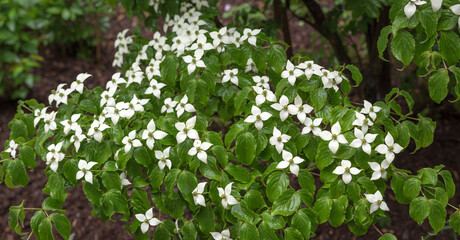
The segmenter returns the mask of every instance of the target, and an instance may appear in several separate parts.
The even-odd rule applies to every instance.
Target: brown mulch
[[[46,103],[48,94],[60,83],[71,83],[80,72],[87,72],[94,75],[84,83],[89,89],[104,84],[116,70],[111,66],[114,53],[113,44],[117,33],[126,28],[132,29],[139,22],[126,17],[122,9],[117,9],[118,13],[111,17],[111,27],[104,35],[106,39],[101,45],[102,58],[98,59],[84,60],[61,55],[50,49],[43,49],[41,53],[45,59],[40,69],[36,69],[34,73],[41,78],[42,82],[36,83],[29,97],[35,98],[40,102]],[[457,157],[460,155],[458,131],[460,120],[459,112],[452,109],[452,104],[446,103],[442,107],[431,105],[433,118],[438,120],[433,144],[426,149],[422,149],[414,154],[409,154],[415,147],[411,145],[404,153],[397,156],[395,163],[398,168],[410,169],[414,172],[424,167],[431,167],[441,164],[446,165],[446,169],[451,171],[458,189],[460,189],[460,162]],[[66,214],[72,225],[72,234],[76,234],[74,239],[132,239],[124,229],[124,222],[105,222],[91,215],[91,205],[86,198],[81,186],[69,190],[69,194],[63,208],[67,210]],[[9,189],[5,185],[0,185],[0,239],[11,240],[21,238],[8,227],[8,210],[10,206],[18,205],[25,199],[25,207],[40,207],[41,202],[48,196],[41,191],[47,183],[43,173],[45,166],[43,161],[39,160],[36,169],[30,173],[30,183],[25,188]],[[396,202],[391,192],[385,198],[391,210],[389,214],[392,222],[385,226],[376,226],[384,233],[389,232],[394,234],[400,239],[419,239],[432,231],[427,222],[420,226],[411,219],[408,213],[409,205],[401,205]],[[365,236],[357,238],[344,226],[333,228],[326,223],[318,227],[315,239],[377,239],[380,235],[378,231],[372,227]],[[296,20],[291,18],[291,31],[294,50],[311,48],[323,44],[318,41],[314,42],[304,41],[311,38],[313,29],[298,25]],[[7,124],[13,117],[16,111],[16,102],[1,102],[0,111],[0,149],[3,149],[3,143],[9,136]],[[429,239],[453,239],[451,229]],[[26,212],[25,231],[30,231],[29,222],[33,212]],[[460,190],[450,202],[454,205],[460,204]],[[243,2],[242,0],[232,1],[233,0],[222,1],[222,10],[225,3],[237,5]],[[256,3],[261,1],[253,0],[247,2]],[[451,208],[448,213],[452,213]]]

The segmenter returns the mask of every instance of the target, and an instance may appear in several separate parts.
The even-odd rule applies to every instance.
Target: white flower
[[[215,240],[233,240],[230,237],[230,233],[229,229],[226,229],[221,232],[222,233],[216,232],[210,232],[210,233],[214,239]]]
[[[151,59],[151,60],[148,66],[146,67],[145,72],[147,74],[147,78],[150,80],[155,76],[161,76],[160,67],[160,63],[162,62],[155,59]]]
[[[67,104],[67,100],[68,96],[72,91],[72,89],[70,89],[64,90],[63,87],[67,84],[59,84],[57,87],[57,89],[52,91],[52,95],[51,93],[48,98],[49,102],[49,104],[52,104],[53,101],[56,101],[56,106],[57,106],[62,103]]]
[[[322,131],[319,135],[322,139],[326,141],[330,141],[329,144],[329,148],[334,155],[337,151],[339,147],[339,143],[345,144],[349,143],[348,142],[342,134],[340,134],[341,130],[341,127],[339,123],[340,122],[336,122],[331,128],[331,132],[327,131]]]
[[[255,127],[259,130],[262,129],[263,125],[263,121],[265,121],[269,119],[272,115],[270,113],[266,112],[261,112],[261,111],[258,107],[254,106],[253,105],[251,111],[252,115],[250,115],[243,121],[246,122],[255,123]]]
[[[338,175],[342,175],[342,179],[346,185],[347,184],[352,180],[352,175],[356,175],[360,173],[362,171],[357,168],[353,167],[351,167],[351,162],[347,160],[342,160],[341,162],[341,166],[337,166],[333,172],[333,173]]]
[[[114,125],[116,125],[118,123],[120,116],[120,110],[121,112],[122,108],[117,108],[116,106],[114,107],[107,107],[103,109],[107,111],[106,116],[106,117],[110,117]],[[120,107],[120,105],[117,106]]]
[[[420,6],[426,3],[426,1],[416,0],[410,0],[404,8],[404,12],[407,18],[410,18],[415,13],[416,9],[416,5]]]
[[[261,87],[268,90],[270,89],[269,80],[270,79],[266,76],[253,76],[253,79],[256,84],[256,86]]]
[[[312,75],[322,76],[321,70],[322,68],[321,66],[316,64],[312,61],[307,61],[303,63],[302,63],[297,66],[298,68],[305,69],[305,74],[308,80],[309,79],[310,79]]]
[[[34,127],[36,127],[36,126],[40,120],[45,118],[46,114],[46,111],[48,107],[46,107],[44,108],[40,110],[41,109],[36,109],[34,112],[34,117],[35,115],[34,122]]]
[[[75,131],[75,135],[74,135],[70,138],[70,142],[73,142],[76,150],[76,152],[78,152],[80,147],[81,141],[82,141],[87,138],[86,137],[83,133],[82,135],[82,130],[81,128],[77,128]]]
[[[127,81],[122,78],[120,73],[115,73],[114,75],[113,73],[111,80],[107,82],[106,87],[109,91],[110,92],[115,92],[118,87],[118,84],[125,83]]]
[[[206,142],[201,142],[200,140],[196,139],[193,144],[193,147],[188,151],[188,155],[193,156],[197,155],[198,159],[203,162],[206,163],[207,163],[207,154],[206,152],[213,144]]]
[[[332,88],[337,92],[339,89],[337,85],[341,83],[343,79],[342,78],[337,71],[335,71],[331,72],[325,69],[323,69],[322,72],[322,76],[321,81],[322,79],[323,87],[324,89],[331,88]]]
[[[190,112],[188,113],[196,112],[196,111],[195,107],[191,104],[188,103],[188,97],[189,96],[185,95],[184,96],[177,105],[176,110],[177,117],[180,117],[184,112],[185,111]]]
[[[16,152],[17,148],[19,145],[13,140],[12,139],[9,143],[9,147],[4,151],[10,153],[10,156],[11,154],[12,158],[15,158],[16,156]]]
[[[170,170],[172,166],[172,162],[169,160],[169,156],[170,148],[172,147],[169,147],[163,150],[164,151],[155,150],[155,156],[159,161],[158,160],[158,165],[161,171],[162,170],[163,170],[166,165]]]
[[[394,160],[395,156],[395,154],[400,153],[403,149],[399,144],[394,142],[394,139],[390,133],[387,133],[386,137],[385,138],[385,144],[381,144],[376,147],[375,149],[378,153],[383,154],[385,154],[386,160],[390,163]]]
[[[103,135],[102,131],[103,131],[110,127],[104,123],[97,120],[94,120],[93,123],[92,123],[87,135],[90,136],[94,136],[94,139],[99,142],[101,142],[103,137]]]
[[[378,134],[370,134],[372,133],[363,134],[365,133],[357,128],[354,128],[354,134],[356,138],[350,144],[350,146],[354,148],[358,148],[362,147],[363,151],[369,155],[371,154],[372,149],[370,145],[375,139],[377,135]]]
[[[136,130],[132,130],[128,135],[123,138],[122,142],[125,146],[124,145],[124,150],[126,153],[129,152],[132,146],[134,147],[138,147],[142,146],[142,142],[141,144],[140,140],[136,139]]]
[[[161,222],[160,220],[154,217],[153,216],[153,208],[151,208],[144,214],[135,214],[136,219],[140,222],[142,222],[141,227],[142,234],[148,231],[150,225],[151,226],[156,226],[160,224]]]
[[[371,203],[370,209],[370,213],[372,213],[379,209],[379,208],[385,211],[389,211],[389,209],[387,205],[383,200],[383,197],[379,190],[376,193],[372,194],[365,194],[366,199]]]
[[[143,140],[147,139],[146,143],[149,149],[152,150],[154,146],[155,140],[156,139],[163,139],[168,134],[165,132],[160,130],[156,130],[155,122],[152,120],[148,123],[147,129],[143,131],[142,138]]]
[[[256,64],[253,62],[252,58],[249,58],[246,64],[245,73],[252,72],[250,71],[257,73],[258,71]]]
[[[127,177],[125,172],[122,172],[120,175],[120,180],[123,188],[123,186],[126,186],[131,184],[127,178],[125,177]]]
[[[199,139],[199,136],[197,131],[193,129],[195,125],[196,121],[196,116],[194,116],[186,121],[186,123],[180,122],[176,122],[175,125],[176,129],[179,131],[176,136],[176,139],[178,143],[184,142],[186,138],[193,139]]]
[[[238,75],[238,70],[236,67],[235,69],[229,70],[224,70],[224,75],[222,79],[222,83],[224,83],[230,81],[237,86],[238,86],[238,80],[237,73]]]
[[[368,163],[373,171],[374,171],[372,175],[371,180],[376,180],[380,178],[385,179],[387,174],[386,170],[389,166],[389,165],[388,161],[384,160],[381,164],[379,164],[376,162],[370,162]]]
[[[203,55],[204,53],[204,51],[210,50],[214,48],[212,44],[207,42],[207,39],[205,35],[203,34],[202,34],[198,36],[196,43],[195,43],[191,45],[190,50],[195,51],[195,54],[199,54]]]
[[[287,60],[286,69],[286,70],[281,73],[281,77],[283,78],[287,78],[289,83],[294,86],[295,83],[297,78],[298,77],[304,74],[304,73],[302,70],[295,68],[293,64],[289,61],[291,60]]]
[[[53,156],[51,159],[47,160],[46,165],[49,165],[51,170],[55,172],[57,172],[57,171],[59,164],[59,162],[63,159],[56,158],[58,157]]]
[[[257,38],[255,36],[260,33],[261,30],[259,29],[254,29],[254,30],[246,28],[246,29],[243,30],[243,36],[244,34],[247,38],[249,44],[256,46],[256,44]]]
[[[205,68],[206,66],[202,59],[200,58],[203,56],[203,52],[199,51],[197,51],[194,53],[194,57],[193,57],[189,55],[183,57],[184,62],[188,63],[187,69],[189,74],[193,73],[195,71],[196,67]]]
[[[54,158],[58,159],[58,161],[61,161],[65,157],[64,153],[62,153],[60,152],[63,145],[63,142],[60,142],[55,145],[56,144],[52,144],[47,147],[48,152],[46,156],[47,161],[49,161],[53,159]]]
[[[222,42],[226,42],[228,39],[228,37],[226,33],[227,31],[227,27],[224,27],[218,30],[220,31],[216,32],[217,31],[211,32],[209,33],[211,37],[213,40],[213,45],[216,49],[220,44]]]
[[[311,132],[316,136],[319,136],[322,130],[318,127],[321,123],[322,122],[322,118],[317,118],[314,120],[313,120],[310,118],[306,117],[305,121],[303,123],[305,127],[302,130],[302,134],[307,134]]]
[[[278,111],[280,111],[280,117],[281,121],[284,121],[289,115],[289,110],[288,106],[289,102],[288,98],[284,95],[282,95],[279,100],[279,103],[275,103],[271,105],[271,107]]]
[[[134,112],[143,112],[144,110],[143,105],[145,105],[148,101],[148,99],[138,99],[136,95],[134,95],[132,101],[131,99],[130,103],[120,102],[116,104],[116,108],[120,110],[120,116],[129,119],[136,113]]]
[[[360,126],[362,131],[365,133],[368,131],[369,126],[373,126],[373,122],[369,119],[367,118],[362,114],[358,112],[355,112],[356,120],[351,124],[355,126]]]
[[[164,100],[164,104],[161,109],[161,113],[164,113],[166,111],[168,113],[170,113],[174,111],[174,107],[177,105],[177,101],[172,101],[172,99],[170,98],[168,98]]]
[[[431,0],[432,8],[433,12],[436,12],[441,8],[443,0]]]
[[[78,180],[84,177],[85,177],[85,181],[90,183],[91,185],[93,182],[93,175],[91,171],[90,170],[93,166],[97,165],[97,162],[88,162],[84,160],[80,160],[78,164],[78,168],[81,169],[77,172],[76,177],[77,181]]]
[[[281,134],[281,133],[275,126],[273,130],[273,135],[270,139],[269,141],[271,145],[275,146],[275,147],[279,154],[283,150],[284,144],[285,143],[291,139],[291,136],[285,134]]]
[[[163,83],[159,83],[157,80],[153,79],[150,81],[150,85],[145,92],[145,94],[153,94],[156,98],[160,99],[161,92],[160,90],[167,85]]]
[[[283,160],[281,162],[280,161],[276,167],[278,169],[283,169],[288,167],[289,165],[290,169],[291,173],[292,173],[297,176],[298,176],[299,170],[299,166],[297,165],[305,161],[301,158],[297,156],[295,157],[289,152],[285,150],[282,151],[282,156]]]
[[[376,106],[374,106],[369,102],[365,100],[364,101],[364,107],[365,108],[361,109],[360,113],[367,114],[371,117],[374,122],[376,118],[376,113],[380,111],[381,109],[380,107]]]
[[[65,120],[60,122],[64,127],[63,131],[66,136],[68,134],[70,130],[74,130],[75,131],[79,128],[80,128],[79,124],[76,121],[80,118],[81,114],[73,114],[71,117],[71,119]]]
[[[101,96],[100,107],[105,106],[103,105],[107,104],[107,106],[115,106],[115,99],[113,97],[114,92],[110,92],[110,91],[111,90],[102,92]]]
[[[75,81],[71,84],[70,88],[72,91],[76,91],[75,90],[81,94],[82,93],[83,93],[84,84],[82,83],[89,77],[93,75],[86,73],[81,73],[79,74],[78,74]]]
[[[450,8],[452,12],[458,16],[460,16],[460,4],[456,4],[450,7]],[[460,27],[460,17],[458,20],[458,24]]]
[[[294,100],[294,104],[290,104],[288,107],[288,112],[292,115],[297,115],[297,117],[300,122],[304,122],[306,118],[306,114],[309,114],[313,109],[314,108],[307,104],[301,104],[304,102],[298,94]]]
[[[44,128],[46,134],[49,130],[56,130],[57,126],[55,119],[57,112],[54,112],[54,111],[48,114],[45,114],[44,121],[45,125]]]
[[[192,194],[195,205],[200,205],[204,207],[206,207],[205,199],[203,195],[202,194],[204,190],[206,183],[207,182],[200,182],[202,183],[198,183],[197,187],[192,191]]]
[[[227,205],[234,205],[238,203],[236,199],[231,195],[231,190],[233,182],[230,182],[225,188],[225,190],[219,187],[218,188],[219,195],[222,199],[222,201],[221,202],[224,208],[227,208]]]
[[[128,79],[126,87],[127,86],[128,86],[132,83],[136,83],[141,84],[144,77],[144,72],[143,72],[140,70],[136,71],[132,71],[128,76]]]
[[[274,93],[268,89],[264,89],[258,86],[253,86],[253,88],[257,95],[255,99],[256,101],[256,105],[258,106],[262,104],[267,100],[271,102],[276,102],[276,97]]]

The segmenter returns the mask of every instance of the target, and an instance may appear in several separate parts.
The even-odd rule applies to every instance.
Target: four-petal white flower
[[[336,167],[333,173],[338,175],[342,175],[342,179],[346,185],[347,184],[352,180],[352,175],[356,175],[360,173],[362,171],[357,168],[353,167],[351,167],[351,162],[348,160],[342,160],[341,163],[341,165]]]
[[[219,196],[222,198],[221,202],[224,208],[227,208],[228,205],[234,205],[238,203],[238,202],[231,194],[231,190],[233,182],[231,182],[225,187],[225,191],[223,188],[218,187]]]
[[[270,113],[266,112],[261,112],[261,111],[258,107],[254,106],[253,105],[251,111],[252,115],[250,115],[243,121],[246,122],[255,123],[255,127],[259,130],[263,128],[263,121],[265,121],[269,119],[272,115]]]
[[[292,153],[289,152],[285,150],[282,151],[282,156],[283,160],[281,162],[280,161],[276,167],[278,169],[283,169],[288,167],[289,166],[291,173],[292,173],[297,176],[298,176],[299,170],[299,166],[297,165],[305,161],[301,158],[297,156],[295,157],[293,157]]]
[[[160,224],[161,222],[160,220],[154,217],[153,216],[153,208],[151,208],[144,214],[135,214],[136,219],[143,224],[141,224],[141,229],[142,233],[143,233],[147,232],[150,226],[156,226]]]
[[[284,144],[285,143],[291,139],[291,136],[285,134],[281,134],[281,133],[275,126],[273,130],[273,135],[270,139],[269,141],[271,145],[275,146],[275,147],[279,154],[283,150]]]
[[[155,140],[163,139],[168,134],[165,132],[160,130],[156,130],[155,122],[152,120],[148,123],[147,128],[147,129],[143,131],[142,138],[143,139],[145,140],[146,138],[146,143],[149,149],[152,150],[154,146]]]
[[[295,67],[291,62],[292,61],[288,60],[287,59],[286,70],[281,73],[281,77],[283,78],[287,78],[289,83],[290,83],[293,87],[295,83],[297,78],[298,77],[304,74],[304,71],[301,70],[296,68]]]
[[[204,207],[206,207],[205,199],[203,195],[202,194],[204,190],[205,186],[207,182],[200,182],[202,183],[198,183],[197,187],[192,191],[192,194],[195,205],[200,205]]]
[[[385,154],[386,160],[389,164],[394,160],[395,156],[395,154],[399,153],[404,149],[397,143],[395,143],[393,138],[391,134],[389,133],[388,132],[385,138],[385,144],[381,144],[376,147],[375,149],[378,153],[383,154]]]
[[[376,193],[372,194],[365,194],[366,199],[371,203],[370,210],[370,212],[371,214],[380,208],[381,209],[384,211],[389,211],[389,209],[387,205],[383,200],[383,197],[379,190]]]
[[[354,148],[358,148],[362,147],[363,151],[369,155],[371,154],[372,149],[370,145],[375,139],[377,136],[377,134],[370,134],[372,133],[363,134],[365,133],[357,128],[354,128],[354,134],[356,138],[350,144],[350,146]]]
[[[126,153],[130,151],[131,149],[131,147],[138,147],[142,146],[142,142],[141,144],[140,140],[136,139],[136,130],[132,130],[129,134],[122,139],[122,143],[124,144],[124,150]]]
[[[196,121],[196,116],[194,116],[186,121],[186,123],[180,122],[176,122],[175,125],[176,129],[179,131],[176,136],[176,139],[178,143],[180,143],[186,140],[186,138],[193,139],[199,139],[199,136],[197,131],[193,129],[195,125]]]
[[[319,133],[319,135],[322,139],[326,141],[330,141],[329,144],[329,148],[334,155],[337,151],[339,147],[339,143],[345,144],[349,143],[348,142],[345,137],[341,134],[341,127],[339,123],[340,122],[338,122],[331,126],[331,132],[330,132],[326,130]]]
[[[97,162],[91,162],[93,161],[88,162],[84,160],[80,160],[78,164],[78,168],[81,169],[77,172],[76,177],[77,181],[78,180],[84,177],[85,177],[85,181],[90,183],[91,185],[93,182],[93,175],[91,171],[90,170],[93,166],[97,165]]]
[[[170,170],[172,166],[172,162],[169,160],[169,156],[170,148],[172,147],[169,147],[163,150],[164,151],[155,150],[155,156],[159,161],[158,160],[158,165],[161,171],[162,170],[163,170],[166,165]]]
[[[201,161],[205,163],[207,163],[207,155],[206,151],[214,144],[212,144],[208,142],[201,142],[201,140],[196,139],[193,144],[193,147],[188,151],[188,155],[193,156],[197,155],[197,158]]]

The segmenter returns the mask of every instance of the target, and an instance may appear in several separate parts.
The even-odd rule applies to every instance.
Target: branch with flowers
[[[396,89],[389,93],[385,101],[372,103],[364,100],[362,107],[353,105],[348,96],[353,81],[361,83],[359,72],[353,72],[354,79],[348,79],[342,72],[350,66],[327,69],[306,58],[287,59],[285,49],[258,29],[215,28],[208,17],[213,17],[212,8],[203,0],[181,3],[178,15],[167,15],[163,34],[155,32],[153,41],[127,35],[127,30],[119,34],[116,45],[126,58],[116,57],[114,65],[124,66],[126,70],[114,74],[103,88],[85,89],[83,83],[91,79],[89,73],[81,73],[70,87],[59,85],[49,100],[49,107],[32,100],[21,102],[18,112],[10,123],[11,133],[6,150],[1,153],[1,178],[8,187],[25,186],[28,182],[26,168],[34,170],[37,157],[48,165],[45,171],[48,181],[43,191],[49,196],[31,220],[32,233],[39,239],[52,239],[53,226],[63,238],[68,239],[71,231],[69,222],[63,214],[54,218],[42,210],[62,212],[68,188],[82,187],[96,215],[102,219],[111,220],[114,215],[126,224],[126,229],[137,239],[168,239],[173,237],[183,239],[300,239],[314,237],[317,226],[326,222],[335,227],[346,224],[355,235],[364,235],[378,220],[387,216],[386,196],[394,194],[399,203],[410,204],[410,216],[419,223],[428,218],[434,232],[444,228],[448,205],[456,210],[450,217],[451,227],[458,230],[460,211],[448,201],[454,196],[455,188],[451,174],[440,167],[421,169],[417,175],[395,167],[397,156],[414,140],[417,149],[431,144],[436,123],[422,116],[409,120],[395,99],[405,98],[410,108],[412,100],[407,92]],[[20,225],[25,219],[22,205],[10,209],[10,227],[19,234],[23,234]],[[164,3],[153,1],[152,8],[161,9]],[[381,239],[392,237],[387,232]]]

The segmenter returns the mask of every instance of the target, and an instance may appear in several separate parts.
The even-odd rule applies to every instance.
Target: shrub
[[[77,187],[81,183],[95,215],[105,220],[115,218],[126,222],[126,229],[137,239],[150,238],[150,226],[155,226],[154,239],[207,239],[300,239],[314,237],[317,225],[327,222],[335,227],[346,224],[355,235],[364,235],[370,226],[388,215],[385,200],[388,182],[398,202],[410,205],[410,216],[419,223],[427,218],[434,231],[438,232],[444,227],[447,214],[448,201],[454,196],[455,188],[451,174],[440,166],[422,169],[416,174],[394,167],[395,156],[407,147],[412,138],[418,150],[431,144],[436,123],[420,115],[414,118],[401,110],[396,98],[405,98],[410,112],[414,101],[407,92],[393,88],[384,101],[352,104],[348,95],[352,85],[358,85],[362,78],[357,68],[350,65],[327,69],[303,57],[288,59],[281,42],[268,37],[258,29],[216,28],[213,24],[213,7],[201,0],[180,4],[180,14],[166,17],[166,35],[156,31],[152,40],[126,36],[126,30],[117,39],[118,55],[117,64],[124,64],[126,71],[115,73],[104,88],[84,89],[84,83],[92,75],[81,73],[69,88],[61,84],[49,99],[50,108],[33,100],[21,102],[18,112],[10,124],[11,134],[2,157],[1,176],[8,187],[23,186],[28,183],[26,168],[34,169],[37,156],[48,164],[45,173],[49,181],[43,191],[50,195],[39,207],[12,206],[10,212],[10,227],[20,235],[25,210],[36,211],[31,220],[32,232],[40,239],[51,239],[53,226],[66,240],[70,233],[70,223],[62,212],[62,205],[67,196],[66,188]],[[459,209],[450,216],[450,226],[458,232]],[[391,234],[385,234],[381,239],[395,239]],[[344,76],[348,70],[353,79]]]

